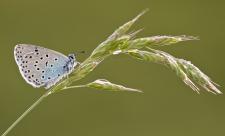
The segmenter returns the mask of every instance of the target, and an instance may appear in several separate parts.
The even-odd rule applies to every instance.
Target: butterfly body
[[[66,56],[58,52],[42,47],[33,45],[25,44],[19,44],[15,46],[14,51],[14,56],[19,69],[22,76],[28,84],[32,85],[34,87],[40,87],[44,86],[47,89],[54,85],[55,84],[61,79],[71,73],[75,67],[78,63],[75,58],[75,54],[71,54],[68,56]]]

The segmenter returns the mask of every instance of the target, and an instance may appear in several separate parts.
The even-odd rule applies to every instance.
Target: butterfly
[[[70,74],[78,64],[78,62],[77,62],[74,54],[68,54],[70,55],[66,56],[63,54],[53,50],[38,46],[29,44],[19,44],[15,46],[14,51],[14,57],[17,64],[20,72],[22,76],[28,84],[32,85],[33,87],[38,88],[43,86],[46,89],[50,88],[62,79]]]

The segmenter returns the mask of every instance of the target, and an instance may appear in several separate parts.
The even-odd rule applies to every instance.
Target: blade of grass
[[[106,41],[102,42],[100,45],[95,48],[91,55],[91,56],[95,56],[96,53],[100,51],[98,50],[102,50],[102,48],[106,48],[106,46],[110,46],[112,45],[107,45],[110,43],[118,39],[124,35],[126,34],[126,33],[137,20],[144,14],[149,10],[147,9],[143,11],[134,18],[123,25],[121,26],[117,29],[108,37]]]
[[[140,60],[144,60],[146,61],[158,63],[166,66],[170,68],[174,71],[175,71],[178,76],[182,79],[184,83],[190,87],[195,91],[198,93],[199,93],[199,90],[197,86],[191,81],[187,75],[180,67],[177,62],[175,58],[167,53],[157,50],[150,49],[154,52],[135,50],[130,50],[126,53],[128,54],[132,57]]]
[[[215,86],[219,86],[219,85],[215,83],[205,74],[198,68],[189,61],[187,61],[183,59],[177,59],[177,61],[181,67],[187,74],[191,79],[192,77],[192,79],[206,90],[209,92],[216,94],[222,94],[222,92]]]
[[[131,88],[125,87],[124,86],[112,83],[105,79],[98,79],[94,81],[85,85],[71,86],[63,88],[65,89],[63,90],[68,89],[77,88],[84,87],[88,87],[100,90],[111,91],[124,91],[139,92],[143,92],[140,90]]]
[[[197,40],[199,39],[197,37],[181,35],[182,36],[153,36],[149,37],[139,38],[132,40],[130,40],[127,44],[129,45],[127,49],[127,50],[130,49],[140,49],[146,47],[150,47],[150,48],[163,46],[173,44],[184,41]]]
[[[199,93],[199,89],[194,83],[194,82],[198,84],[203,87],[203,88],[209,92],[216,94],[222,94],[222,92],[214,85],[216,85],[211,79],[195,66],[188,61],[181,59],[176,58],[169,54],[159,50],[156,50],[149,48],[150,51],[143,51],[135,49],[136,50],[128,50],[126,53],[130,55],[132,57],[141,60],[157,63],[164,65],[170,68],[174,71],[176,72],[176,73],[184,82],[186,84],[190,87],[195,91]]]

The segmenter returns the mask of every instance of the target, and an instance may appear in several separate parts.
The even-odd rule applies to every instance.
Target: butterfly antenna
[[[83,50],[81,51],[74,52],[77,54],[85,54],[87,52]]]

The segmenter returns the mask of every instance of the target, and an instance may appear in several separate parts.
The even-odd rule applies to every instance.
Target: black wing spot
[[[26,59],[28,56],[25,56]]]
[[[35,63],[38,63],[38,61],[35,61]]]
[[[36,54],[37,55],[39,55],[38,51]]]
[[[34,68],[35,67],[38,65],[34,64]]]
[[[27,70],[28,74],[30,71],[31,70]]]
[[[47,67],[48,64],[48,61],[45,63]]]
[[[46,57],[48,57],[48,54],[46,54]]]
[[[44,57],[39,58],[42,60],[43,58]]]
[[[59,78],[60,74],[58,74],[58,76]]]
[[[53,67],[53,65],[51,65],[49,66]]]
[[[32,58],[32,56],[29,56],[29,58]]]
[[[31,77],[32,76],[28,76],[29,80]]]
[[[34,75],[32,75],[30,76],[34,77]]]
[[[37,68],[37,70],[40,70],[40,68]]]
[[[41,77],[44,79],[44,76]]]
[[[49,76],[48,79],[51,79]]]
[[[59,59],[55,58],[55,62],[56,61]]]
[[[44,71],[43,69],[42,73],[46,72]]]
[[[38,52],[38,49],[35,49],[35,52]]]

